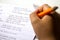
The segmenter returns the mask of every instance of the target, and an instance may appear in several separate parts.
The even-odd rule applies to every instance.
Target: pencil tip
[[[55,10],[59,8],[56,6],[52,8],[54,9],[52,10]]]

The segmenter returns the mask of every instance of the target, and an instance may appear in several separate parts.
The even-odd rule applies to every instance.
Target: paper
[[[29,13],[31,13],[32,9],[31,11],[29,8],[23,8],[15,5],[1,4],[0,5],[0,40],[33,40],[34,34],[34,32],[30,22]]]

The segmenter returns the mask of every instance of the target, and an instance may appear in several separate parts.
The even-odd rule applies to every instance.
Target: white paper
[[[32,28],[30,20],[29,15],[32,11],[32,9],[28,8],[24,8],[19,6],[13,5],[4,4],[0,4],[0,40],[33,40],[34,34],[33,28]]]

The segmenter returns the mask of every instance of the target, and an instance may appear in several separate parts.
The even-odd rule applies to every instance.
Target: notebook
[[[26,8],[16,5],[4,4],[0,3],[0,40],[33,40],[35,34],[32,27],[31,23],[30,18],[29,16],[33,9],[34,8],[28,8],[24,7]]]

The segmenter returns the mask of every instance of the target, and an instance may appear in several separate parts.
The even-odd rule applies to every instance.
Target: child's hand
[[[41,7],[40,7],[30,15],[31,23],[32,23],[32,25],[37,37],[38,37],[39,40],[55,40],[55,38],[54,35],[56,35],[54,33],[56,31],[56,28],[54,29],[53,28],[56,25],[57,28],[57,24],[56,24],[58,21],[56,20],[57,22],[55,22],[56,16],[58,16],[58,14],[56,14],[55,12],[51,12],[51,16],[50,15],[46,15],[43,18],[39,18],[37,15],[39,12],[41,12],[47,9],[47,8],[49,8],[50,6],[47,5],[47,4],[42,5]],[[60,26],[60,24],[59,25]],[[59,23],[60,23],[60,22]],[[54,30],[55,30],[55,31]]]

